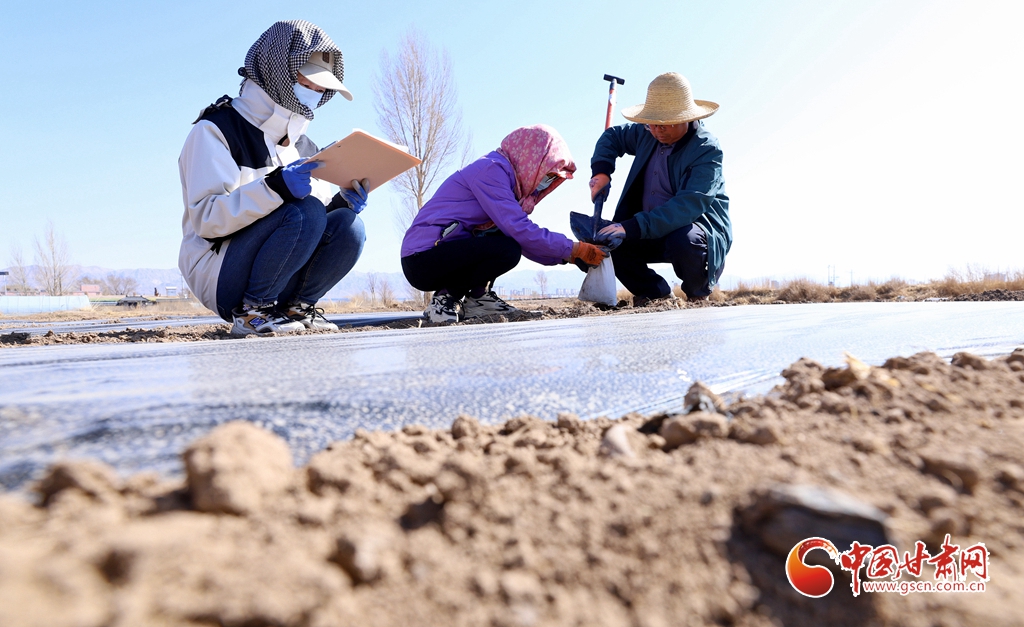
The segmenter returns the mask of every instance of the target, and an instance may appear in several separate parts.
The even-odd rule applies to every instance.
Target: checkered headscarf
[[[344,69],[342,54],[330,37],[318,26],[303,20],[278,21],[264,32],[248,51],[245,60],[245,66],[238,70],[239,75],[255,82],[278,104],[311,120],[314,116],[313,111],[298,101],[294,94],[292,86],[297,82],[297,73],[314,52],[332,52],[334,57],[333,74],[343,83]],[[336,91],[327,89],[320,101],[320,107],[331,99]]]

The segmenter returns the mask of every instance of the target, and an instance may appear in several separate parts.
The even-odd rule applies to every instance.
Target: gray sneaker
[[[462,302],[449,293],[438,295],[434,295],[430,303],[424,312],[424,316],[429,322],[438,323],[443,323],[458,322],[460,318],[458,310]]]
[[[490,315],[497,315],[515,313],[521,311],[506,302],[496,295],[494,291],[489,291],[478,298],[467,296],[464,303],[464,312],[465,318],[477,318]]]
[[[285,311],[288,318],[301,324],[307,329],[331,331],[338,331],[338,326],[325,318],[323,314],[323,309],[316,308],[315,304],[308,305],[300,303],[296,303],[289,306]]]
[[[233,323],[230,334],[235,337],[241,337],[251,335],[269,335],[294,333],[306,329],[302,324],[289,318],[277,309],[275,303],[262,307],[256,307],[244,305],[237,309],[233,310]]]

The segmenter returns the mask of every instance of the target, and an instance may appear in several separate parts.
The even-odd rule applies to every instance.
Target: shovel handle
[[[610,184],[608,184],[595,196],[594,203],[594,207],[592,233],[592,238],[595,242],[598,231],[602,215],[603,205],[607,196]]]

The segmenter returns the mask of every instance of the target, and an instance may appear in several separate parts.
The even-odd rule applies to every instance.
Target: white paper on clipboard
[[[311,172],[311,176],[348,189],[352,189],[351,180],[369,179],[371,190],[377,189],[390,180],[421,163],[420,159],[409,153],[408,148],[377,138],[359,129],[354,129],[352,133],[344,138],[329,145],[303,161],[318,161],[325,164]]]

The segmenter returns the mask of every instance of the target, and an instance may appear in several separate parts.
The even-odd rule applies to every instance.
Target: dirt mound
[[[33,346],[104,343],[150,343],[187,342],[209,340],[234,339],[229,335],[230,327],[226,325],[189,325],[178,327],[164,327],[153,329],[135,329],[131,328],[115,331],[55,333],[51,330],[44,334],[35,335],[23,332],[12,332],[0,335],[0,346]]]
[[[1024,290],[1016,290],[996,289],[994,290],[989,290],[979,293],[962,294],[950,299],[953,301],[1024,301]]]
[[[406,426],[400,433],[359,432],[349,441],[335,443],[297,470],[283,441],[245,422],[222,425],[184,452],[187,479],[174,485],[144,474],[122,480],[94,461],[57,463],[37,486],[38,506],[11,495],[0,498],[0,625],[118,625],[598,625],[1017,625],[1023,623],[1024,539],[1024,349],[995,361],[960,353],[949,364],[931,353],[890,360],[880,369],[852,360],[840,370],[802,359],[783,373],[787,382],[769,396],[726,404],[696,383],[682,413],[584,421],[565,413],[554,423],[524,416],[490,428],[461,415],[448,431]],[[783,565],[789,547],[810,534],[832,539],[844,552],[851,538],[865,543],[893,542],[902,552],[923,539],[935,554],[946,533],[964,547],[984,541],[991,553],[991,580],[984,594],[851,595],[847,573],[837,572],[833,591],[821,599],[801,597],[789,586]]]

